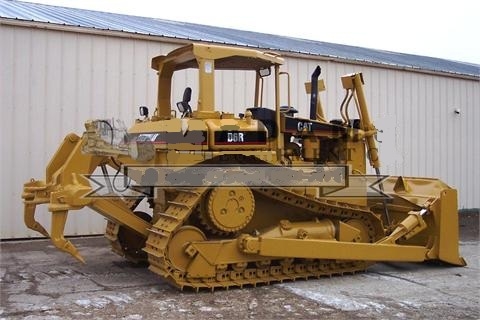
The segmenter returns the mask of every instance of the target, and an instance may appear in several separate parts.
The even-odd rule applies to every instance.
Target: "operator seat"
[[[183,97],[182,101],[176,103],[178,109],[182,114],[181,118],[189,117],[192,115],[192,111],[191,106],[190,107],[189,103],[191,100],[192,89],[190,87],[186,87],[184,91]]]

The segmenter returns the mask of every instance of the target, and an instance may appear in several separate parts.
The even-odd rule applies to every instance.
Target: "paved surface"
[[[110,251],[104,237],[81,238],[73,239],[87,261],[86,265],[79,264],[69,256],[55,249],[48,241],[1,242],[0,280],[1,292],[0,319],[177,319],[350,319],[354,318],[381,319],[480,319],[480,289],[478,223],[478,214],[462,222],[461,252],[468,263],[468,267],[461,268],[435,264],[412,264],[404,263],[378,264],[370,268],[366,273],[315,280],[293,282],[250,288],[195,293],[178,291],[144,268],[135,267]]]

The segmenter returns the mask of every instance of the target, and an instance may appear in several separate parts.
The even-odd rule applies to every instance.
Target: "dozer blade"
[[[403,244],[423,245],[428,248],[427,259],[439,260],[453,265],[462,266],[466,265],[465,260],[460,256],[459,249],[459,229],[457,195],[457,191],[440,180],[431,178],[404,177],[401,176],[397,177],[390,177],[384,181],[385,192],[393,197],[393,203],[401,205],[402,202],[406,202],[416,206],[427,209],[427,213],[423,217],[427,227],[421,232],[415,235],[408,235],[399,241]],[[395,216],[395,210],[391,211]]]
[[[460,256],[458,242],[459,244],[459,224],[457,204],[457,191],[453,189],[445,190],[441,193],[440,204],[438,205],[439,211],[435,218],[438,220],[438,239],[437,243],[438,249],[438,259],[451,264],[460,266],[464,266],[467,264],[463,257]]]

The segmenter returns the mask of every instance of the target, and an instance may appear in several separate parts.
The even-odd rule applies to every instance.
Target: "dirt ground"
[[[178,291],[145,268],[136,267],[111,252],[104,237],[75,238],[71,241],[79,248],[87,262],[84,266],[56,249],[46,240],[1,242],[0,279],[1,292],[0,319],[187,319],[350,319],[354,318],[379,319],[480,319],[479,211],[462,211],[460,217],[461,238],[460,249],[469,266],[462,268],[430,263],[425,264],[403,263],[375,264],[364,273],[314,280],[280,283],[275,285],[196,293]]]

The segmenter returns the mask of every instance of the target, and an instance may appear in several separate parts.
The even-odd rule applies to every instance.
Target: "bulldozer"
[[[459,229],[457,205],[457,191],[438,179],[381,175],[377,131],[369,115],[364,89],[364,79],[361,73],[348,74],[339,79],[346,93],[339,108],[341,119],[327,119],[319,95],[325,88],[320,66],[316,67],[304,89],[310,104],[299,109],[290,105],[290,74],[280,69],[285,60],[277,53],[248,48],[192,43],[152,59],[152,67],[158,74],[157,105],[152,115],[146,106],[139,107],[140,116],[129,129],[110,119],[87,120],[84,135],[68,134],[46,167],[46,180],[31,179],[23,186],[24,218],[26,226],[49,238],[57,248],[84,262],[77,248],[63,234],[69,211],[88,207],[107,218],[105,235],[114,252],[135,263],[141,263],[176,287],[197,290],[250,286],[364,271],[375,262],[420,262],[432,260],[463,267],[467,264],[459,254]],[[215,100],[215,77],[218,72],[242,72],[252,87],[251,103],[239,114],[221,111]],[[198,82],[194,88],[186,87],[182,97],[173,97],[175,73],[194,70]],[[47,231],[35,218],[36,206],[47,203],[51,218],[51,232]],[[274,104],[266,107],[264,100]],[[124,188],[119,192],[119,180]]]

